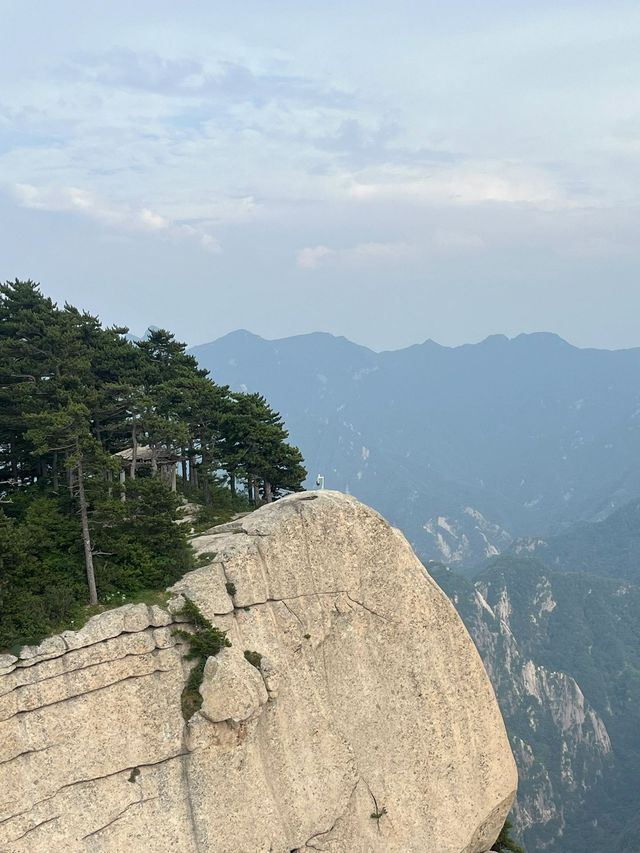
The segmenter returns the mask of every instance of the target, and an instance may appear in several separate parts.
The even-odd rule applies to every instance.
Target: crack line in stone
[[[164,668],[158,667],[146,673],[138,674],[133,674],[101,686],[95,688],[87,689],[76,694],[64,697],[55,701],[43,704],[30,709],[24,709],[20,710],[6,718],[0,718],[0,722],[5,722],[14,718],[27,714],[31,714],[41,710],[47,708],[93,693],[100,691],[129,680],[140,678],[149,677],[157,673],[171,672],[171,668]]]
[[[131,808],[136,805],[140,805],[153,800],[159,799],[158,795],[145,799],[141,798],[130,803],[117,815],[109,822],[101,827],[82,837],[81,842],[103,831],[112,825],[117,821]]]
[[[68,670],[64,670],[59,673],[16,685],[1,696],[0,698],[10,695],[14,692],[21,689],[35,686],[54,679],[95,667],[113,664],[131,657],[140,657],[146,655],[153,655],[154,653],[163,651],[167,648],[171,648],[172,646],[160,648],[154,644],[154,647],[144,652],[129,652],[119,657],[108,658],[102,661],[98,661]],[[88,647],[83,647],[80,651]]]
[[[115,635],[106,637],[74,648],[69,647],[67,641],[60,635],[52,635],[52,638],[60,637],[68,648],[60,654],[40,659],[31,659],[33,658],[20,659],[14,665],[13,673],[18,669],[23,670],[49,662],[73,653],[83,651],[92,647],[115,640],[125,635],[130,635],[142,633],[151,632],[158,627],[169,627],[150,625],[145,628],[138,630],[128,630],[124,629]],[[105,611],[105,613],[110,613],[120,608],[113,608],[115,609]],[[166,609],[160,608],[165,612],[172,616]],[[172,619],[172,625],[176,621]],[[72,633],[81,633],[80,632],[70,632]]]
[[[10,758],[0,761],[0,766],[9,763],[18,759],[22,757],[42,752],[54,747],[58,745],[57,743],[55,744],[50,744],[46,746],[40,748],[25,750],[21,752]]]
[[[26,836],[40,827],[44,825],[52,822],[59,819],[61,815],[56,815],[52,817],[47,819],[46,819],[26,830],[23,834],[18,837],[11,840],[11,844],[21,840],[26,837]]]
[[[43,803],[55,798],[60,793],[64,790],[83,784],[88,784],[117,776],[122,773],[131,772],[136,766],[138,769],[158,766],[186,755],[200,750],[194,749],[189,751],[183,751],[171,756],[166,757],[153,762],[141,763],[116,770],[109,773],[84,779],[80,779],[63,785],[51,794],[37,801],[27,808],[22,811],[3,819],[0,823],[8,822],[27,813]]]
[[[343,817],[348,807],[359,784],[362,780],[359,776],[352,789],[343,809],[340,814],[337,815],[330,827],[326,830],[318,832],[313,835],[305,842],[304,846],[310,849],[319,850],[321,849],[309,843],[313,840],[326,835],[332,832],[339,820]]]

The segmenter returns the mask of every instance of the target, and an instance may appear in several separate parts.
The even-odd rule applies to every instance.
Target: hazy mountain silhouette
[[[640,348],[614,351],[576,348],[552,333],[522,334],[512,339],[496,334],[477,344],[448,348],[431,341],[396,351],[377,353],[342,338],[319,332],[269,342],[244,330],[190,350],[217,381],[263,393],[285,417],[292,439],[302,449],[312,478],[323,472],[328,487],[347,490],[378,509],[404,530],[421,555],[465,567],[507,549],[515,536],[556,534],[577,521],[601,518],[640,493]]]

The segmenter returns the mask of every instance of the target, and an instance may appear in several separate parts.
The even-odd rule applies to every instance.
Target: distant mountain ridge
[[[312,481],[318,473],[325,474],[327,485],[351,493],[375,507],[403,529],[422,558],[443,560],[464,570],[508,549],[514,539],[525,536],[548,536],[581,521],[602,518],[640,494],[640,348],[615,351],[577,348],[552,333],[521,334],[512,339],[496,334],[479,343],[448,348],[429,340],[404,349],[379,353],[324,332],[269,341],[242,330],[190,350],[217,380],[238,389],[261,390],[285,417],[293,442],[301,446]]]

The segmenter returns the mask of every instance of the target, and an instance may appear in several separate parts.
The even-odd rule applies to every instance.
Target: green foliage
[[[97,581],[100,600],[118,592],[130,595],[146,588],[162,589],[176,581],[192,567],[193,557],[183,527],[174,523],[177,515],[178,500],[158,478],[139,478],[127,482],[127,501],[111,500],[97,505],[95,514],[96,526],[95,542],[97,553]]]
[[[299,451],[287,444],[282,420],[259,395],[232,394],[226,386],[218,386],[168,330],[156,330],[135,345],[125,339],[126,328],[104,328],[96,317],[68,305],[58,308],[32,280],[0,283],[0,500],[6,513],[0,516],[0,648],[35,641],[60,628],[78,627],[89,612],[172,583],[193,565],[183,526],[176,525],[177,502],[169,487],[173,460],[180,460],[179,491],[203,505],[197,525],[211,526],[287,490],[299,489],[305,473]],[[139,448],[144,446],[147,460],[139,465],[115,455],[127,450],[139,460]],[[122,494],[118,476],[124,467],[128,478]],[[241,479],[247,483],[245,491],[237,491]]]
[[[226,636],[226,632],[215,628],[209,619],[207,619],[197,605],[190,598],[186,597],[180,614],[191,623],[194,629],[193,633],[177,628],[173,633],[185,641],[189,647],[189,651],[185,658],[198,661],[191,671],[182,694],[182,710],[184,718],[188,721],[201,706],[203,700],[199,690],[202,683],[206,662],[209,657],[217,655],[224,647],[230,647],[231,643]]]
[[[197,662],[192,669],[189,675],[186,683],[181,695],[181,707],[184,720],[189,720],[202,705],[203,699],[199,689],[203,680],[206,659]]]
[[[497,840],[491,849],[493,851],[497,851],[500,853],[507,853],[508,850],[512,853],[525,853],[524,848],[515,841],[511,836],[512,825],[511,821],[507,819],[503,827]]]
[[[307,473],[299,450],[286,443],[287,433],[280,415],[270,407],[264,397],[258,394],[233,394],[231,398],[231,404],[223,421],[224,429],[223,457],[225,466],[230,473],[245,472],[248,479],[249,499],[256,503],[259,499],[260,483],[262,483],[262,498],[267,502],[284,490],[299,491]]]
[[[244,655],[245,659],[253,666],[260,671],[261,667],[262,655],[256,651],[245,650]]]
[[[39,642],[43,637],[66,628],[79,629],[88,616],[102,608],[88,609],[82,550],[72,499],[65,493],[57,497],[34,486],[19,491],[0,517],[0,649]],[[174,523],[176,498],[156,479],[147,478],[133,481],[128,502],[105,499],[96,502],[94,514],[94,555],[100,602],[112,606],[135,600],[163,598],[161,593],[150,591],[164,589],[193,567],[192,553],[183,530]]]
[[[53,629],[66,623],[73,627],[73,621],[81,619],[81,605],[86,599],[81,550],[74,519],[59,502],[36,491],[31,501],[17,500],[9,507],[14,517],[9,518],[0,511],[0,649],[37,642]]]
[[[211,563],[215,559],[217,552],[200,552],[197,557],[197,563],[201,566],[205,566]]]
[[[231,597],[235,596],[237,591],[236,588],[235,584],[233,582],[227,581],[225,585],[226,590],[228,595]]]
[[[190,501],[201,502],[193,526],[195,534],[203,532],[214,526],[229,522],[236,514],[251,511],[254,507],[244,493],[233,494],[226,481],[216,475],[208,477],[206,482],[199,484],[198,489],[185,490],[180,479],[179,486]]]
[[[190,599],[185,597],[185,602],[180,614],[187,619],[195,628],[194,634],[181,630],[176,630],[174,633],[186,641],[190,649],[186,659],[206,658],[217,655],[222,648],[232,646],[226,636],[226,632],[216,629],[212,624],[202,613],[196,604]]]

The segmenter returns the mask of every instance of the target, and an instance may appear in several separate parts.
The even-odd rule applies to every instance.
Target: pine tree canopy
[[[169,330],[156,329],[134,344],[127,339],[125,327],[103,327],[98,318],[67,304],[60,308],[32,280],[0,283],[0,649],[39,638],[53,629],[79,619],[88,600],[95,606],[146,590],[161,590],[191,567],[191,554],[183,526],[175,524],[182,496],[203,505],[203,517],[211,519],[301,489],[306,475],[300,450],[290,444],[282,419],[261,395],[238,393],[216,383]]]

